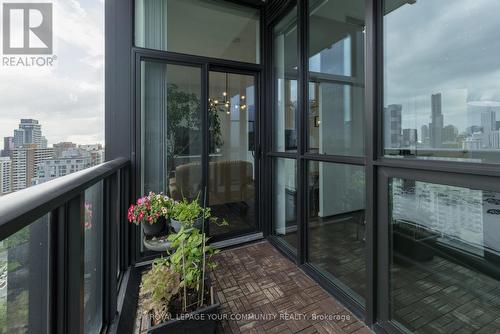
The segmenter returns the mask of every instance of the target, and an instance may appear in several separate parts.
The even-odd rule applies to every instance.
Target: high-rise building
[[[457,139],[459,131],[458,130],[455,126],[452,125],[448,125],[443,128],[442,133],[442,143],[446,143],[448,148],[450,144],[457,144]]]
[[[23,189],[32,185],[32,180],[35,176],[36,169],[39,164],[46,160],[52,159],[54,151],[51,147],[46,149],[40,148],[35,144],[28,144],[21,148],[15,149],[13,153],[12,166],[12,175],[13,191],[17,191]]]
[[[25,133],[24,129],[15,129],[14,132],[14,144],[15,148],[21,148],[25,143]]]
[[[69,142],[61,142],[63,143],[54,144],[54,159],[46,160],[37,165],[36,176],[32,181],[32,184],[37,184],[45,182],[55,178],[67,175],[99,164],[103,162],[104,154],[103,148],[101,144],[89,145],[79,145]]]
[[[429,124],[430,136],[430,141],[431,147],[436,148],[442,147],[442,132],[444,124],[444,118],[442,112],[442,96],[440,92],[436,94],[432,94],[431,99],[431,123]]]
[[[101,144],[93,144],[89,145],[79,145],[78,147],[83,150],[89,153],[91,158],[91,166],[95,166],[100,164],[104,162],[104,150]]]
[[[40,148],[42,148],[42,133],[41,126],[38,120],[30,119],[20,119],[19,129],[24,130],[24,144],[36,144]]]
[[[42,136],[41,143],[41,148],[48,148],[48,141],[46,137],[44,136]]]
[[[12,155],[12,151],[13,151],[15,147],[14,142],[14,137],[10,137],[12,136],[8,137],[4,137],[4,144],[1,156],[4,157],[11,157]]]
[[[417,143],[417,130],[415,129],[403,129],[402,136],[402,147],[415,147]]]
[[[8,157],[0,157],[0,196],[4,195],[11,192],[12,190],[12,163],[10,158]]]
[[[483,134],[482,147],[485,148],[492,148],[493,146],[492,132],[496,130],[496,112],[490,109],[486,110],[488,111],[483,111],[481,114],[481,123]]]
[[[70,142],[62,142],[54,144],[53,145],[55,158],[59,158],[63,156],[63,152],[68,151],[66,150],[72,149],[77,147],[77,144]]]
[[[402,126],[402,105],[398,104],[392,104],[384,108],[385,117],[384,118],[385,125],[384,129],[386,129],[384,133],[384,144],[386,148],[398,148],[401,146]]]
[[[421,134],[420,139],[421,143],[425,145],[429,144],[430,138],[429,129],[428,125],[425,125],[425,124],[421,126]]]

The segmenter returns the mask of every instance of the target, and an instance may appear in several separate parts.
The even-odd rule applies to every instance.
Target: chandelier
[[[222,94],[222,98],[209,98],[209,107],[215,108],[220,111],[225,111],[229,115],[231,112],[231,102],[228,95],[229,79],[227,72],[225,75],[225,89]],[[246,101],[246,96],[240,94],[240,105],[236,104],[234,107],[236,111],[238,109],[243,110],[247,109]]]

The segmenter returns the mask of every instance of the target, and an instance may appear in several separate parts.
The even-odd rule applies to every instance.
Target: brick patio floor
[[[219,333],[373,333],[366,326],[304,273],[294,264],[282,255],[272,246],[267,242],[260,242],[237,248],[223,251],[216,256],[217,268],[211,274],[221,305],[220,314],[245,316],[253,315],[263,318],[255,320],[251,319],[222,320],[219,325]],[[312,318],[315,314],[329,319]]]

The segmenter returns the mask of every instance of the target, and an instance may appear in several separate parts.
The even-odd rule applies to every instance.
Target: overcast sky
[[[104,142],[104,0],[54,0],[54,53],[58,58],[53,68],[7,68],[0,65],[0,134],[2,138],[1,145],[3,149],[3,137],[13,135],[13,130],[18,127],[19,118],[35,118],[41,122],[43,134],[47,137],[49,144],[65,141],[71,141],[81,144]]]
[[[417,0],[416,4],[403,6],[385,16],[384,24],[385,36],[385,104],[403,104],[403,128],[415,128],[420,130],[421,125],[430,123],[431,107],[431,94],[442,93],[442,107],[445,125],[452,124],[463,130],[466,126],[480,125],[480,114],[486,107],[467,106],[470,101],[500,101],[500,0]],[[497,106],[497,120],[500,120],[500,110]]]

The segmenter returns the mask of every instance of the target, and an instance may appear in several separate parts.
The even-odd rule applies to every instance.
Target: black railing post
[[[65,322],[65,333],[79,334],[83,334],[84,330],[84,255],[84,194],[82,193],[72,199],[66,204],[64,225],[65,235],[67,241],[63,250],[65,253]]]
[[[104,278],[103,323],[111,323],[116,314],[117,306],[117,290],[118,250],[118,225],[120,222],[120,197],[119,190],[118,173],[115,173],[104,180],[104,229],[103,233],[104,249]]]

